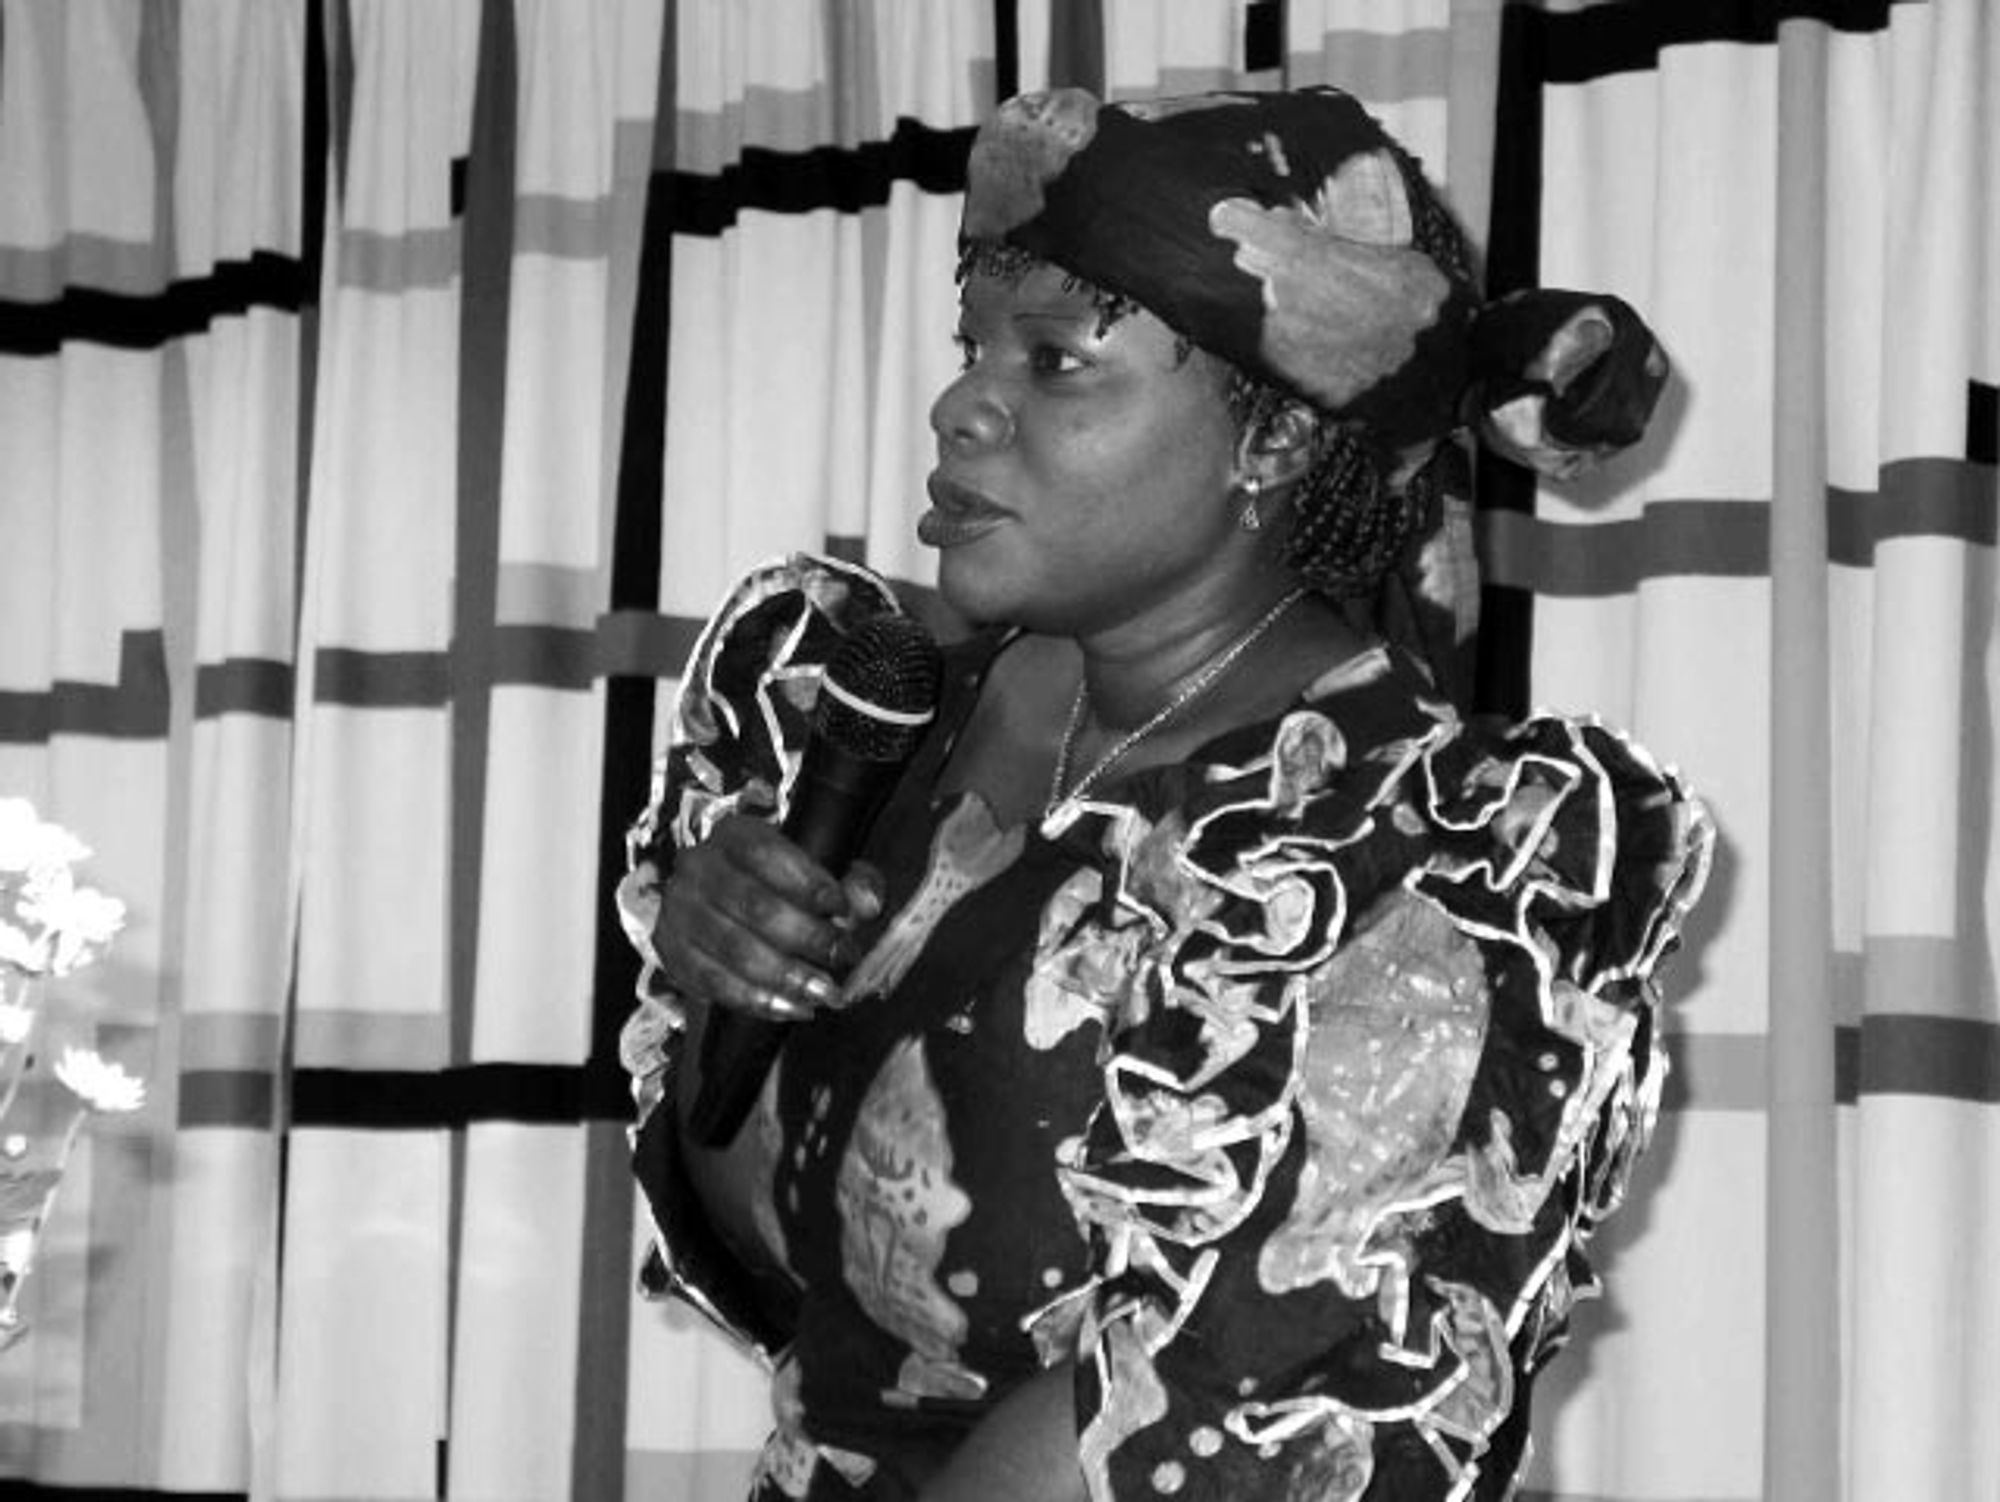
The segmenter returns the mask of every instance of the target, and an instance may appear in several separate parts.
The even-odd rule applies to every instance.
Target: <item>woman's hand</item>
[[[839,881],[771,824],[742,814],[721,819],[703,842],[680,853],[665,885],[651,939],[665,979],[684,996],[769,1020],[798,1020],[839,999],[839,979],[859,957],[851,930],[881,911],[881,881],[872,868],[860,863]]]

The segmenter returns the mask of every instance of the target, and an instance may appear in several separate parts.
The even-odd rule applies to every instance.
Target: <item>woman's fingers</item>
[[[842,876],[841,884],[847,907],[847,917],[842,922],[849,926],[870,921],[881,913],[885,903],[886,883],[881,873],[870,863],[858,861]]]
[[[706,842],[697,848],[725,859],[734,869],[788,905],[825,918],[839,916],[845,909],[845,896],[839,882],[772,824],[735,814],[719,822]]]
[[[739,962],[724,961],[691,943],[677,946],[669,977],[677,990],[716,1006],[770,1021],[799,1021],[811,1016],[816,1004],[810,990],[796,978],[788,978],[782,967],[773,972],[777,979],[767,982],[752,979]],[[762,968],[754,964],[748,968],[753,971]]]
[[[707,841],[683,853],[664,888],[653,940],[668,981],[685,993],[758,1016],[799,1017],[839,999],[836,974],[852,962],[851,945],[838,922],[847,918],[850,902],[839,884],[778,831],[749,819],[728,819],[720,823]]]
[[[655,943],[669,981],[681,990],[714,1003],[760,1014],[792,1008],[803,1015],[838,998],[838,987],[822,962],[838,933],[832,926],[794,907],[777,903],[741,878],[724,874],[698,888],[677,875],[664,894]]]

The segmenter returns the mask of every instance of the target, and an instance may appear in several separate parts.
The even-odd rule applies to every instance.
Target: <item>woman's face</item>
[[[1068,288],[1064,272],[1043,264],[1019,278],[974,274],[964,284],[959,331],[964,369],[932,405],[939,460],[930,480],[931,507],[918,526],[921,540],[940,549],[939,584],[946,601],[971,620],[1016,624],[1059,635],[1103,631],[1138,619],[1162,603],[1199,597],[1246,545],[1229,503],[1238,428],[1226,398],[1226,365],[1198,351],[1182,357],[1172,332],[1153,315],[1137,310],[1106,326],[1088,289]]]

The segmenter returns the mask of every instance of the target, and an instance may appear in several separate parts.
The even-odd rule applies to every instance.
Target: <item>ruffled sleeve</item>
[[[886,583],[864,569],[829,558],[798,554],[760,566],[739,581],[701,631],[683,675],[662,752],[655,763],[648,805],[627,834],[628,870],[616,894],[620,921],[642,959],[637,1006],[621,1034],[621,1058],[631,1078],[638,1119],[632,1132],[634,1169],[655,1220],[656,1240],[640,1274],[644,1291],[682,1297],[750,1347],[769,1354],[786,1341],[782,1321],[772,1320],[770,1291],[753,1285],[701,1216],[680,1155],[670,1101],[684,1024],[681,1008],[662,978],[652,939],[662,887],[677,852],[699,842],[724,815],[738,811],[780,819],[804,747],[823,672],[841,639],[870,617],[900,609]]]
[[[1092,1242],[1098,1272],[1077,1377],[1081,1455],[1092,1496],[1263,1499],[1500,1496],[1522,1457],[1528,1378],[1561,1340],[1572,1300],[1591,1284],[1585,1242],[1618,1201],[1655,1118],[1663,1070],[1654,979],[1705,879],[1712,836],[1705,814],[1677,778],[1620,735],[1590,722],[1541,717],[1502,735],[1476,732],[1428,702],[1371,745],[1347,741],[1363,701],[1349,695],[1294,712],[1263,753],[1214,768],[1169,809],[1110,813],[1102,840],[1117,892],[1040,960],[1044,974],[1115,943],[1134,956],[1108,1039],[1105,1103],[1061,1165],[1066,1191]]]
[[[625,1029],[622,1051],[643,1119],[658,1101],[681,1016],[664,984],[651,939],[661,887],[678,851],[697,843],[726,815],[735,812],[782,818],[785,798],[802,753],[824,669],[840,639],[872,616],[900,609],[887,584],[867,570],[829,558],[798,553],[757,567],[737,583],[700,633],[684,671],[662,752],[655,761],[648,805],[627,833],[627,873],[616,895],[621,924],[642,958],[638,1010]]]

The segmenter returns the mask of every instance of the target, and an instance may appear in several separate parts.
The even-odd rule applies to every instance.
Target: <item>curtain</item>
[[[657,732],[695,628],[737,570],[797,547],[866,561],[948,632],[913,526],[929,461],[928,401],[953,370],[955,196],[972,127],[1001,95],[1071,81],[1115,96],[1331,81],[1353,89],[1421,156],[1478,242],[1490,292],[1535,282],[1625,294],[1664,338],[1678,371],[1649,439],[1580,486],[1539,486],[1495,461],[1481,469],[1482,702],[1593,711],[1673,759],[1715,808],[1724,858],[1669,986],[1674,1078],[1637,1196],[1598,1244],[1608,1287],[1539,1391],[1530,1496],[1576,1502],[1939,1502],[2000,1492],[2000,1450],[1982,1406],[2000,1378],[2000,1303],[1982,1273],[2000,1251],[2000,832],[1995,831],[1996,461],[2000,461],[2000,20],[1982,0],[1770,0],[1534,5],[1478,0],[153,0],[0,0],[0,796],[26,796],[94,847],[87,874],[132,911],[109,960],[61,983],[63,1026],[149,1080],[145,1110],[95,1125],[71,1168],[22,1303],[28,1335],[0,1353],[0,1479],[24,1497],[93,1485],[208,1497],[726,1499],[738,1495],[769,1415],[762,1372],[684,1311],[633,1297],[639,1246],[616,1043],[635,969],[608,903]]]
[[[1561,1367],[1545,1482],[1559,1496],[1969,1499],[2000,1488],[2000,1460],[1985,1413],[2000,1367],[2000,1309],[1971,1269],[1991,1256],[2000,1200],[2000,1010],[1996,1010],[1995,545],[2000,238],[2000,12],[1971,0],[1928,3],[1644,6],[1506,12],[1498,131],[1535,149],[1498,163],[1489,282],[1627,288],[1669,345],[1680,375],[1650,439],[1579,494],[1487,495],[1488,693],[1591,707],[1674,757],[1711,802],[1723,836],[1719,869],[1673,1005],[1678,1085],[1651,1166],[1655,1187],[1607,1236],[1611,1307]]]

